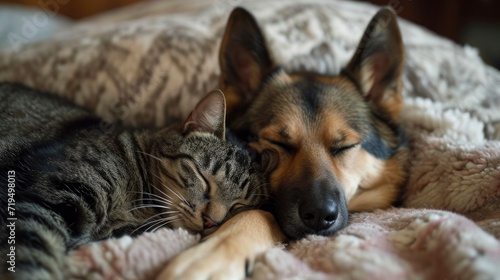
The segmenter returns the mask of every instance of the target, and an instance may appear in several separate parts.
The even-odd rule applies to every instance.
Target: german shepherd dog
[[[245,260],[249,263],[257,253],[279,242],[301,238],[308,234],[331,235],[348,225],[348,212],[365,211],[388,207],[394,203],[406,178],[407,144],[398,123],[402,105],[401,82],[404,56],[403,45],[396,17],[391,8],[382,8],[370,22],[353,57],[340,74],[335,76],[312,73],[288,73],[273,61],[262,33],[252,15],[242,8],[236,8],[230,16],[221,45],[219,61],[221,69],[219,86],[226,95],[229,125],[236,134],[249,140],[249,145],[260,154],[270,182],[270,192],[275,202],[274,217],[265,212],[256,210],[244,212],[231,219],[203,243],[181,254],[163,275],[169,277],[182,275],[194,278],[215,276],[244,277]]]

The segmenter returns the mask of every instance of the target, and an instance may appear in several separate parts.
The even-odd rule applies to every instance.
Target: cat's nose
[[[209,228],[220,225],[219,224],[219,223],[213,220],[209,215],[203,214],[202,217],[203,217],[204,225],[205,228]]]

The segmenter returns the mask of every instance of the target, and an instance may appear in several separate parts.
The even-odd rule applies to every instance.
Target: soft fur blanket
[[[474,48],[459,46],[402,20],[400,24],[407,54],[404,82],[405,106],[403,110],[403,125],[409,137],[411,148],[410,173],[401,207],[351,215],[349,227],[331,237],[310,236],[302,240],[269,250],[260,256],[254,267],[253,279],[319,279],[336,277],[343,279],[492,279],[500,276],[500,89],[500,73],[482,62]],[[201,95],[215,86],[218,73],[217,60],[218,45],[227,16],[234,5],[243,5],[255,14],[264,30],[274,57],[289,69],[305,69],[335,74],[350,58],[368,21],[377,10],[374,6],[346,1],[259,1],[243,2],[239,0],[195,1],[183,0],[151,2],[83,22],[47,41],[22,47],[0,55],[0,81],[15,81],[63,95],[111,120],[133,125],[161,125],[185,115]],[[135,239],[127,237],[87,245],[69,254],[66,273],[68,278],[109,279],[146,279],[155,276],[175,254],[199,242],[199,238],[180,230],[163,229],[153,233],[147,233]],[[396,11],[405,7],[398,1],[394,1]]]
[[[494,279],[499,276],[500,250],[499,241],[463,216],[444,211],[418,209],[391,209],[387,210],[352,215],[350,225],[344,230],[332,237],[309,236],[284,248],[273,248],[258,257],[254,265],[254,271],[251,279],[333,279],[412,279]],[[70,279],[149,279],[154,276],[167,265],[170,258],[182,250],[197,243],[199,239],[182,230],[163,229],[153,233],[146,233],[134,240],[129,237],[125,237],[87,245],[71,253],[68,259],[66,275]]]

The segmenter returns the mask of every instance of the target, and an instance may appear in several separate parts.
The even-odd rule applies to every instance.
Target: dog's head
[[[249,144],[260,154],[269,174],[270,190],[276,202],[276,215],[282,229],[291,238],[300,238],[307,234],[330,235],[347,225],[348,209],[353,211],[368,210],[389,206],[394,200],[405,173],[397,171],[404,159],[397,125],[401,104],[401,77],[403,61],[403,47],[395,14],[389,9],[383,9],[376,14],[368,26],[353,57],[341,74],[334,76],[321,75],[313,73],[287,73],[275,63],[266,47],[264,37],[252,15],[238,7],[231,14],[223,39],[219,58],[221,70],[220,87],[226,94],[230,127],[241,136],[254,138]]]

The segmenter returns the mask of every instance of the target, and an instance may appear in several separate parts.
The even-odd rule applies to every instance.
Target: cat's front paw
[[[162,273],[158,276],[158,280],[186,279],[190,280],[205,279],[244,279],[246,272],[246,262],[250,256],[241,250],[241,245],[236,244],[231,236],[214,236],[205,241],[183,252],[173,259]]]

